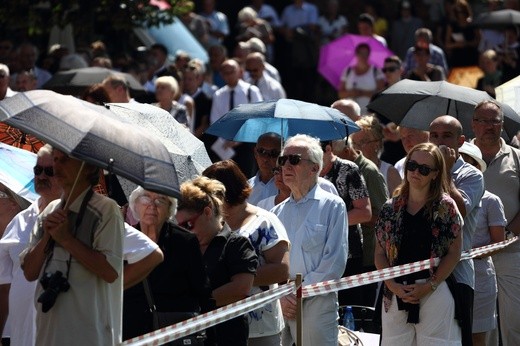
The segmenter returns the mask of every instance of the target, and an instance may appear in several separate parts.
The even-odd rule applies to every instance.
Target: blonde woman
[[[177,81],[174,77],[170,76],[163,76],[156,79],[155,84],[155,97],[158,102],[152,104],[167,111],[172,115],[175,120],[189,128],[189,123],[188,114],[187,110],[185,106],[176,101],[176,97],[179,92],[179,85]]]
[[[360,117],[361,118],[355,122],[362,130],[351,135],[353,145],[355,150],[360,150],[365,157],[375,163],[385,180],[388,190],[390,196],[395,189],[401,182],[401,177],[397,169],[390,164],[380,159],[380,157],[383,147],[383,141],[384,137],[383,132],[383,128],[378,120],[374,115]]]

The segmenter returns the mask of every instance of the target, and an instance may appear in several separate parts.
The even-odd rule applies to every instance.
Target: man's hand
[[[69,224],[66,210],[58,209],[47,215],[43,222],[43,227],[45,232],[49,234],[56,242],[62,244],[73,237],[69,229]]]
[[[456,153],[455,149],[450,148],[445,145],[439,145],[438,147],[442,154],[445,160],[447,173],[450,175],[451,170],[453,166],[457,159]]]
[[[296,296],[293,294],[291,294],[280,298],[280,301],[283,315],[286,319],[293,320],[296,318]]]

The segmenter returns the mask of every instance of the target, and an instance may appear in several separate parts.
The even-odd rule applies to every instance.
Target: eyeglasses
[[[184,228],[190,231],[195,227],[195,223],[197,220],[202,214],[203,213],[198,213],[198,214],[191,218],[181,223],[179,223],[179,226]]]
[[[473,122],[477,123],[481,125],[494,125],[494,126],[502,124],[503,120],[499,119],[488,119],[490,120],[484,119],[479,119],[475,118],[474,117]]]
[[[398,70],[400,68],[396,67],[384,67],[382,70],[383,73],[392,73]]]
[[[276,166],[278,167],[274,167],[272,170],[273,175],[276,175],[281,173],[281,166]]]
[[[153,199],[147,196],[140,196],[139,198],[138,196],[138,201],[142,204],[146,206],[150,206],[153,204],[158,207],[161,207],[169,205],[169,201],[166,198],[162,197]]]
[[[35,176],[39,176],[43,173],[49,177],[52,177],[54,174],[53,167],[51,166],[44,167],[44,166],[37,165],[33,167],[33,172]]]
[[[312,162],[311,160],[302,158],[300,154],[292,154],[288,155],[279,156],[276,163],[280,166],[284,166],[288,160],[290,164],[294,166],[299,164],[302,160]]]
[[[437,169],[435,169],[423,164],[419,164],[415,161],[408,161],[406,165],[406,170],[412,172],[418,169],[420,174],[424,176],[428,176],[432,171],[437,171]]]
[[[7,199],[11,198],[11,196],[5,192],[4,191],[0,191],[0,199]]]
[[[275,149],[269,150],[267,150],[263,148],[256,148],[256,151],[260,156],[265,157],[272,158],[276,158],[280,155],[280,151]]]

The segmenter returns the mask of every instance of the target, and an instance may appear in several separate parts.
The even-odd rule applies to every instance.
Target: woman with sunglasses
[[[176,216],[179,225],[191,231],[197,237],[210,282],[213,298],[217,307],[223,306],[245,298],[249,295],[252,286],[258,263],[258,258],[251,243],[248,239],[231,230],[224,222],[224,204],[226,189],[221,182],[205,177],[199,177],[181,184],[181,198]],[[215,328],[217,345],[244,346],[248,345],[248,323],[245,315],[217,324]]]
[[[144,334],[154,330],[153,317],[150,311],[150,305],[145,290],[147,285],[156,308],[160,312],[192,313],[205,312],[211,309],[211,295],[208,278],[204,267],[197,237],[178,226],[172,220],[177,204],[174,198],[152,192],[139,187],[131,193],[129,200],[129,207],[139,223],[136,227],[153,241],[158,244],[164,255],[164,261],[151,271],[143,282],[127,289],[124,293],[123,316],[123,340]]]
[[[376,224],[375,264],[378,270],[386,268],[432,258],[440,258],[439,266],[393,279],[385,280],[383,295],[382,328],[382,345],[440,344],[445,345],[461,345],[461,331],[455,319],[455,302],[446,282],[459,259],[461,251],[461,233],[462,219],[453,200],[448,193],[449,189],[444,160],[440,151],[434,144],[425,143],[414,146],[409,152],[405,161],[405,180],[395,191],[394,197],[383,206]]]
[[[225,186],[226,191],[223,207],[225,221],[232,231],[250,240],[259,259],[259,266],[250,295],[256,294],[269,289],[277,287],[277,283],[286,281],[289,277],[289,241],[285,228],[281,222],[274,214],[247,202],[251,189],[247,179],[235,162],[231,160],[225,160],[213,164],[204,171],[203,175],[218,180]],[[248,314],[249,320],[249,345],[281,345],[281,332],[284,326],[280,302],[274,301]]]

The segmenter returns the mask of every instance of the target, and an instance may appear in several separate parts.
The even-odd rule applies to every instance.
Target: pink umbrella
[[[356,61],[355,50],[356,46],[362,43],[367,43],[371,49],[369,60],[370,63],[380,68],[383,67],[385,58],[395,54],[374,38],[370,37],[351,34],[347,34],[321,47],[319,61],[318,70],[321,75],[337,89],[339,85],[341,75],[345,68],[355,65]]]

